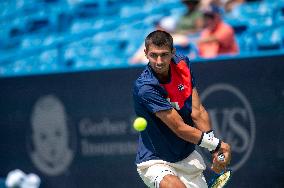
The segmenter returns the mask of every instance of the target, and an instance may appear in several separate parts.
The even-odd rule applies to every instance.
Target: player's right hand
[[[224,142],[222,142],[219,150],[216,152],[212,154],[213,162],[211,168],[214,172],[219,173],[220,173],[225,170],[228,165],[230,164],[231,158],[231,149],[230,145]],[[225,156],[223,161],[221,161],[218,159],[218,155],[222,153]]]

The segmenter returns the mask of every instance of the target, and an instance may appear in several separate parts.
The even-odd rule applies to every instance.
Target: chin
[[[156,74],[157,73],[162,73],[166,71],[163,69],[155,69]]]

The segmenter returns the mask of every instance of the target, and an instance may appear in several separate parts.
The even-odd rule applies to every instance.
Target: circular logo
[[[35,104],[31,116],[31,132],[29,138],[28,150],[31,160],[38,170],[47,175],[52,176],[56,176],[62,173],[67,170],[73,159],[74,153],[70,147],[70,137],[67,120],[67,115],[64,107],[62,103],[58,98],[53,95],[46,95],[38,99]]]
[[[235,171],[242,167],[249,157],[253,148],[254,144],[256,131],[255,126],[255,120],[253,111],[249,102],[245,95],[239,90],[231,85],[222,83],[213,85],[204,90],[204,91],[200,96],[202,102],[206,109],[209,114],[211,120],[214,133],[217,138],[220,138],[231,145],[232,153],[231,168]],[[211,159],[209,155],[205,157],[209,160],[205,160],[208,164]]]

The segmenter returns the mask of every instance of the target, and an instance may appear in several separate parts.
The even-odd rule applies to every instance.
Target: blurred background
[[[200,33],[201,26],[196,24],[193,17],[187,16],[190,10],[186,5],[187,0],[149,0],[145,1],[135,0],[126,0],[122,2],[114,0],[2,0],[0,15],[1,32],[0,41],[0,76],[59,72],[120,67],[126,67],[143,62],[143,60],[133,58],[149,32],[160,26],[171,33],[177,33],[181,36],[177,38],[178,50],[191,54],[192,60],[200,58],[198,50],[193,50]],[[201,11],[212,2],[220,8],[222,19],[234,29],[235,37],[239,50],[234,55],[238,56],[249,55],[262,55],[266,53],[282,53],[284,37],[284,4],[282,0],[271,1],[267,0],[256,0],[252,1],[238,0],[201,0],[198,5],[197,11]],[[188,24],[179,22],[182,18],[185,23],[188,18]],[[197,0],[188,0],[193,2]]]
[[[276,0],[140,0],[0,0],[0,186],[6,187],[47,188],[133,187],[138,188],[144,186],[138,176],[134,164],[137,134],[131,126],[135,116],[132,105],[132,84],[147,62],[143,53],[144,38],[153,30],[158,29],[166,30],[172,34],[177,52],[187,55],[191,60],[201,98],[208,110],[218,135],[233,145],[233,156],[232,165],[235,175],[229,187],[284,187],[283,121],[284,95],[284,0]],[[213,172],[206,170],[206,176],[209,180]],[[206,152],[200,150],[204,155],[210,162]]]

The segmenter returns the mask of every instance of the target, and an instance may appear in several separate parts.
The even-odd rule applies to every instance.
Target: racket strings
[[[212,188],[222,188],[227,182],[230,178],[231,174],[231,173],[232,172],[228,171],[218,177],[215,181],[215,182],[212,186]]]

